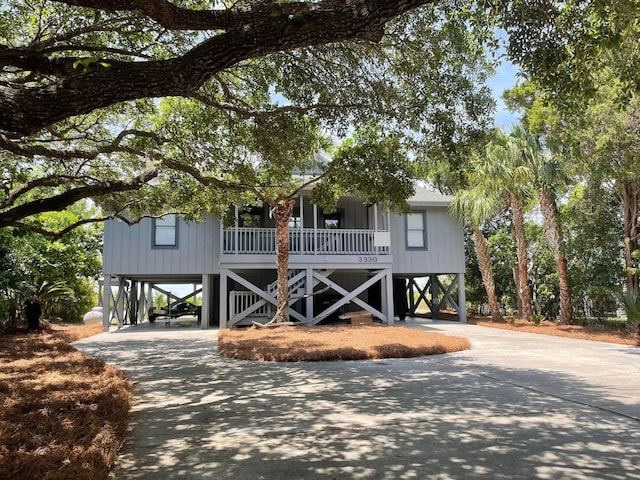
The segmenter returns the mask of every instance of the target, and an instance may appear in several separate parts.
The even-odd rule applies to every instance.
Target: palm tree
[[[38,284],[25,284],[25,292],[27,295],[25,302],[25,316],[27,317],[28,329],[38,330],[40,326],[40,318],[43,312],[50,315],[56,306],[62,301],[70,302],[75,300],[75,294],[73,290],[62,281],[47,282],[46,280]]]
[[[552,157],[549,152],[544,150],[539,140],[521,127],[516,127],[511,134],[522,146],[525,158],[528,162],[534,174],[535,185],[538,191],[538,199],[546,231],[547,241],[553,253],[559,280],[560,310],[560,324],[573,324],[573,311],[570,282],[568,276],[567,262],[564,250],[562,230],[558,219],[559,215],[556,200],[556,191],[559,185],[566,185],[566,175],[562,164],[557,157]]]
[[[500,208],[496,198],[480,186],[468,190],[461,190],[455,193],[453,201],[450,205],[449,210],[453,217],[461,221],[468,221],[473,231],[474,248],[488,300],[491,318],[495,323],[503,320],[496,292],[495,283],[493,272],[491,254],[488,243],[482,231],[481,227],[495,215]]]
[[[486,149],[486,156],[476,168],[476,173],[484,188],[496,195],[504,196],[512,216],[513,226],[513,233],[516,243],[516,252],[518,264],[518,282],[517,289],[522,309],[521,316],[530,322],[533,317],[527,267],[528,256],[524,225],[524,218],[525,204],[531,199],[532,193],[531,184],[533,177],[530,167],[526,164],[522,149],[516,140],[501,133],[494,143],[488,145]]]

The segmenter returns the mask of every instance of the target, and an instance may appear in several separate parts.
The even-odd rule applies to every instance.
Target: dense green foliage
[[[493,102],[484,82],[492,69],[484,51],[493,39],[492,20],[484,6],[459,0],[386,2],[381,0],[273,2],[182,1],[179,8],[162,0],[151,0],[142,6],[100,0],[48,1],[8,0],[0,10],[0,152],[3,186],[0,196],[0,225],[59,237],[68,229],[88,219],[63,217],[59,223],[43,222],[45,212],[62,210],[89,196],[109,215],[128,221],[172,211],[196,221],[209,211],[228,219],[230,207],[265,202],[275,208],[296,196],[301,188],[315,186],[314,199],[329,211],[340,194],[352,193],[402,211],[417,172],[426,170],[425,160],[461,165],[470,148],[485,136]],[[318,158],[323,147],[331,156]]]
[[[14,323],[24,318],[24,301],[35,297],[42,304],[43,318],[54,321],[78,322],[83,314],[96,304],[96,283],[101,267],[100,257],[102,228],[97,224],[90,224],[76,229],[58,240],[52,241],[36,233],[14,229],[0,229],[0,320],[0,324]],[[89,213],[86,209],[77,206],[65,212],[43,214],[37,219],[48,228],[60,223],[70,222]]]

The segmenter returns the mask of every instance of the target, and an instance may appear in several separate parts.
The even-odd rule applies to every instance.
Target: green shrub
[[[623,292],[621,296],[621,300],[624,307],[627,319],[627,324],[632,328],[636,330],[640,327],[640,306],[639,302],[640,298],[637,291],[626,290],[628,291]]]

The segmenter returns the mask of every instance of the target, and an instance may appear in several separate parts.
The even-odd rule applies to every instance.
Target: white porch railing
[[[353,255],[389,255],[389,247],[374,247],[374,236],[376,232],[372,230],[350,229],[303,229],[297,228],[289,230],[289,248],[290,254]],[[274,228],[261,228],[234,227],[223,230],[223,253],[228,254],[275,254],[277,242]]]
[[[254,292],[246,291],[231,291],[229,296],[230,302],[230,319],[229,326],[231,327],[237,324],[246,318],[267,318],[271,316],[272,312],[272,306],[261,299],[261,297]],[[253,307],[253,310],[243,316],[242,314],[250,308]]]

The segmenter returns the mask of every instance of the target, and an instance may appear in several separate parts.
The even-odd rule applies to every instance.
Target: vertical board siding
[[[105,223],[103,269],[104,275],[195,275],[219,273],[220,237],[220,223],[211,214],[204,223],[189,223],[179,220],[178,248],[152,248],[152,221],[147,219],[131,227],[120,221],[110,221]],[[406,250],[406,225],[404,216],[392,216],[390,227],[394,274],[461,273],[465,271],[463,227],[449,216],[445,207],[424,207],[426,214],[427,250]],[[373,228],[366,207],[354,199],[340,200],[338,207],[344,210],[344,228]],[[312,212],[305,210],[305,223],[312,220]]]
[[[344,210],[343,223],[342,228],[351,229],[368,229],[367,207],[359,200],[354,198],[349,197],[347,198],[343,198],[339,200],[337,208]]]
[[[138,224],[131,226],[119,221],[109,221],[105,223],[103,270],[104,274],[131,275],[186,274],[212,274],[219,273],[219,222],[210,215],[204,223],[190,223],[180,220],[178,230],[178,248],[152,248],[152,219],[145,219]]]
[[[411,250],[406,249],[406,222],[404,216],[391,216],[391,233],[392,237],[391,250],[393,257],[393,273],[403,274],[424,273],[465,273],[464,238],[462,225],[454,220],[449,216],[446,208],[434,207],[426,207],[422,209],[426,212],[427,246],[426,250],[419,249]],[[420,211],[416,207],[414,211]]]

